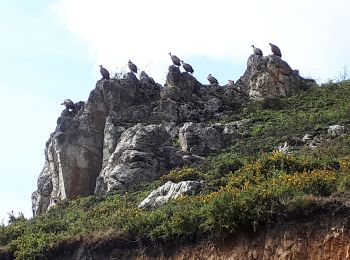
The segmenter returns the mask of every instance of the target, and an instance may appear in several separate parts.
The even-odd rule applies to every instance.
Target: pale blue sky
[[[7,212],[12,210],[16,212],[23,211],[28,218],[31,213],[31,207],[30,194],[35,190],[37,178],[44,164],[44,151],[45,143],[54,129],[62,108],[59,103],[65,98],[80,99],[85,100],[95,83],[95,79],[91,72],[93,61],[87,54],[86,44],[75,39],[57,20],[50,8],[50,1],[12,1],[1,1],[0,18],[0,33],[1,37],[0,50],[0,91],[1,95],[0,110],[1,125],[0,132],[0,220],[7,217]]]
[[[31,216],[31,194],[36,188],[37,178],[44,164],[44,146],[56,125],[56,121],[63,108],[59,104],[67,97],[75,101],[86,100],[100,75],[97,65],[102,64],[112,72],[125,67],[128,58],[159,81],[165,79],[170,60],[167,53],[171,51],[194,67],[196,78],[206,84],[206,77],[210,72],[224,85],[228,79],[237,80],[244,72],[247,58],[251,53],[251,43],[263,49],[264,54],[270,54],[268,42],[278,44],[285,60],[295,69],[299,69],[302,75],[310,76],[322,81],[335,77],[342,67],[350,65],[348,13],[350,2],[346,0],[322,1],[314,0],[304,1],[298,0],[281,2],[277,0],[258,1],[202,0],[199,5],[197,1],[179,0],[175,2],[166,0],[133,1],[95,0],[38,0],[34,1],[20,0],[2,0],[0,12],[0,91],[1,95],[0,110],[0,220],[7,217],[9,211],[23,211],[27,217]]]

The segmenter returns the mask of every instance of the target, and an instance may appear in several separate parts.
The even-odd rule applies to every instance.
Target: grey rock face
[[[306,80],[299,76],[297,69],[293,71],[288,64],[276,55],[263,56],[252,55],[248,58],[247,68],[243,76],[237,81],[236,86],[251,98],[254,99],[259,99],[275,97],[284,97],[293,95],[298,91],[306,88],[315,81]]]
[[[182,195],[193,195],[199,192],[201,186],[200,182],[194,181],[182,181],[178,183],[174,183],[169,181],[163,185],[150,193],[150,195],[141,202],[138,207],[140,208],[149,209],[155,208],[167,202],[172,199],[176,199],[178,197]]]
[[[51,206],[61,200],[66,199],[72,199],[78,196],[84,196],[92,194],[95,186],[95,182],[101,165],[102,156],[101,152],[103,136],[103,127],[88,123],[91,117],[95,117],[96,122],[102,120],[97,113],[103,113],[104,111],[97,110],[92,113],[85,111],[78,111],[76,115],[67,114],[65,109],[58,120],[58,124],[55,131],[51,136],[46,145],[45,154],[45,164],[43,169],[38,178],[38,190],[32,194],[32,199],[33,213],[38,214],[43,213]]]
[[[85,196],[94,194],[97,178],[101,171],[102,165],[106,163],[117,144],[118,137],[123,130],[123,125],[111,124],[115,121],[112,116],[107,120],[108,115],[114,112],[120,117],[127,116],[123,114],[125,108],[132,106],[143,106],[159,99],[160,91],[160,86],[127,79],[128,80],[101,80],[97,82],[96,88],[92,91],[86,104],[80,102],[77,111],[69,111],[65,109],[57,121],[57,126],[55,132],[51,136],[46,145],[45,154],[45,164],[43,169],[38,178],[38,187],[32,196],[32,205],[34,214],[40,214],[44,212],[57,202],[66,199],[70,200],[80,196]],[[145,114],[137,113],[134,117],[142,116]]]
[[[179,133],[179,139],[181,146],[182,151],[188,153],[190,152],[202,156],[206,156],[211,153],[216,152],[222,149],[235,139],[240,137],[238,129],[244,126],[249,123],[249,120],[241,120],[243,121],[238,121],[227,124],[222,124],[218,123],[213,125],[210,125],[206,123],[194,123],[192,122],[186,123],[180,128]]]
[[[117,145],[115,150],[109,158],[107,165],[102,171],[97,181],[96,189],[95,193],[101,194],[105,194],[114,190],[125,190],[131,185],[146,181],[154,180],[160,176],[167,170],[181,163],[181,155],[171,145],[171,136],[162,125],[149,125],[145,126],[138,124],[123,132]],[[178,157],[179,163],[176,159],[173,166],[174,157]]]
[[[111,117],[107,117],[106,120],[104,132],[103,158],[102,167],[103,168],[107,165],[108,161],[108,160],[113,153],[115,149],[121,135],[125,130],[125,127],[120,126],[116,126],[113,122],[113,120]]]
[[[139,81],[133,73],[127,73],[123,79],[99,80],[86,103],[80,102],[75,104],[76,109],[70,111],[65,108],[57,121],[57,126],[47,142],[45,152],[45,165],[38,179],[38,187],[32,196],[33,214],[41,214],[60,201],[95,194],[106,194],[111,191],[128,189],[132,185],[141,182],[154,180],[172,168],[199,161],[209,154],[220,150],[240,136],[238,130],[250,122],[245,120],[224,124],[207,124],[211,120],[218,120],[225,116],[235,114],[250,97],[262,97],[274,95],[289,95],[301,88],[298,84],[304,81],[279,58],[267,56],[262,58],[250,57],[247,71],[238,83],[228,87],[212,86],[204,86],[188,73],[181,73],[178,67],[170,66],[164,88],[146,74],[141,72]]]
[[[95,193],[100,194],[106,194],[113,191],[125,190],[131,186],[145,181],[149,181],[157,179],[167,171],[175,167],[190,163],[203,159],[202,156],[206,156],[223,148],[228,145],[233,138],[239,136],[238,129],[245,126],[249,121],[245,120],[224,124],[217,124],[211,125],[204,123],[185,123],[181,128],[172,123],[166,123],[155,125],[149,125],[137,124],[127,129],[122,133],[112,130],[112,134],[105,134],[105,154],[108,161],[103,161],[103,168],[97,180]],[[178,135],[180,147],[174,147],[173,144]],[[106,129],[115,129],[110,126],[109,120],[107,118]],[[115,147],[114,151],[110,153],[111,147]]]

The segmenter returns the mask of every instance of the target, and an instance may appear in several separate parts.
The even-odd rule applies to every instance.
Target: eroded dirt
[[[153,243],[145,241],[126,239],[112,233],[93,238],[80,240],[60,246],[49,253],[49,259],[82,259],[86,260],[103,259],[157,259],[161,260],[170,259],[182,260],[201,259],[206,260],[215,259],[296,259],[350,259],[350,236],[349,227],[350,221],[349,195],[344,194],[340,196],[335,195],[328,199],[319,200],[306,209],[296,210],[278,223],[271,226],[258,227],[257,232],[241,232],[235,235],[224,235],[219,238],[208,238],[189,243]]]

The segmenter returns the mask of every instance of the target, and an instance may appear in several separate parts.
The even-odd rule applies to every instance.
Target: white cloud
[[[250,45],[254,44],[263,49],[265,54],[269,53],[269,42],[275,43],[281,48],[283,56],[293,68],[297,68],[305,75],[310,75],[323,80],[333,76],[345,65],[349,65],[350,52],[347,48],[350,44],[349,29],[347,19],[347,13],[350,8],[350,2],[346,0],[323,1],[315,0],[304,1],[300,0],[288,1],[269,0],[263,1],[259,0],[243,1],[220,0],[214,1],[207,0],[197,1],[179,0],[175,1],[159,0],[140,0],[126,1],[104,0],[59,0],[54,7],[59,17],[76,36],[87,42],[90,52],[97,64],[101,63],[112,70],[116,67],[120,68],[126,66],[126,62],[130,59],[142,69],[147,68],[148,72],[158,79],[163,78],[170,62],[167,52],[171,51],[184,59],[203,55],[216,59],[223,59],[241,64],[245,64],[247,57],[251,52]]]

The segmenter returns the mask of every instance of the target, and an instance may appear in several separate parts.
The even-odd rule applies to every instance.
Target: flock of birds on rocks
[[[171,54],[169,51],[169,55],[174,65],[178,66],[179,68],[182,64],[183,69],[188,73],[194,74],[194,71],[191,65],[181,60],[175,55]],[[101,74],[103,79],[108,80],[110,80],[110,74],[108,70],[101,65],[99,65]],[[69,110],[74,110],[75,108],[74,102],[69,99],[65,99],[61,105],[63,105]],[[271,43],[269,43],[272,53],[277,56],[281,58],[282,56],[281,52],[278,46],[275,45]],[[207,75],[207,79],[211,85],[219,85],[218,80],[211,74]],[[132,62],[129,59],[128,63],[128,67],[130,71],[136,74],[137,74],[138,69],[136,65]],[[258,48],[253,45],[250,46],[253,48],[253,53],[258,56],[263,56],[263,54],[262,50]],[[228,80],[228,82],[227,86],[234,86],[234,81],[232,80]]]

